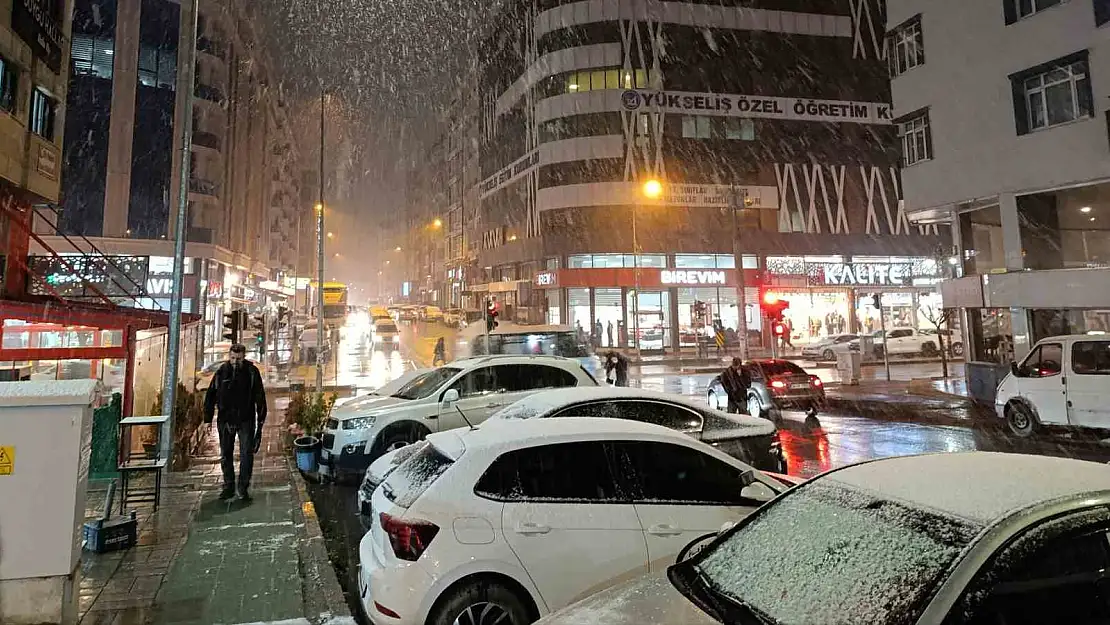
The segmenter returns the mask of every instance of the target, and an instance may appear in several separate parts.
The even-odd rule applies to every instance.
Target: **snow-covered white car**
[[[526,419],[514,424],[465,428],[433,434],[374,491],[371,501],[372,527],[360,542],[359,597],[367,617],[377,625],[451,625],[455,623],[492,623],[521,625],[621,581],[669,566],[682,548],[696,538],[739,520],[786,488],[736,459],[674,430],[650,424],[607,418]]]
[[[361,477],[372,461],[387,451],[413,443],[436,431],[444,431],[484,421],[496,411],[532,393],[545,389],[598,385],[576,360],[549,356],[485,356],[456,361],[418,376],[391,395],[358,407],[345,406],[326,423],[322,438],[321,462],[327,474],[337,477],[350,473]]]
[[[849,346],[851,342],[858,339],[858,335],[854,334],[836,334],[824,338],[809,344],[803,347],[801,354],[803,358],[818,361],[834,361],[839,353],[846,353],[850,350]]]
[[[1110,605],[1106,600],[1106,572],[1110,567],[1110,470],[1102,463],[1033,455],[974,452],[894,458],[872,461],[828,472],[791,489],[667,570],[602,592],[539,621],[536,625],[640,625],[646,623],[680,623],[684,625],[752,624],[987,625],[1102,623],[1110,621]]]
[[[775,425],[767,420],[744,415],[729,414],[681,396],[636,388],[602,386],[598,387],[550,390],[528,396],[494,414],[488,422],[511,422],[522,419],[558,417],[600,417],[630,420],[659,425],[681,432],[717,448],[761,470],[786,473],[787,468]]]

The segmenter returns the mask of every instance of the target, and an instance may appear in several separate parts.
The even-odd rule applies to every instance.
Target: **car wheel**
[[[710,407],[717,410],[721,410],[721,408],[716,395],[713,391],[708,391],[707,402]]]
[[[427,621],[430,625],[525,625],[532,620],[525,602],[512,590],[499,582],[491,580],[477,580],[472,583],[455,589],[437,603]]]
[[[937,348],[935,344],[931,342],[926,342],[921,346],[921,351],[922,355],[927,357],[937,355]]]
[[[1006,421],[1011,432],[1016,436],[1022,438],[1027,438],[1031,437],[1036,433],[1038,426],[1037,420],[1030,408],[1023,403],[1020,402],[1010,403],[1006,410]]]
[[[418,441],[420,437],[415,430],[411,429],[399,430],[390,433],[382,442],[382,454],[390,452],[412,444]]]
[[[951,345],[951,352],[953,356],[958,357],[962,357],[964,354],[964,348],[962,343],[955,343]]]
[[[755,394],[751,394],[748,398],[748,414],[755,417],[766,418],[766,412],[762,407],[761,402]]]
[[[826,361],[832,361],[836,359],[835,354],[831,349],[825,349],[822,354],[822,359]]]

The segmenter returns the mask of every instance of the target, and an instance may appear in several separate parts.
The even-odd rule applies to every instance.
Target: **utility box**
[[[0,623],[7,625],[72,624],[77,622],[78,598],[75,575],[80,562],[91,446],[92,410],[99,401],[98,382],[94,380],[0,382]]]
[[[837,367],[842,384],[849,385],[856,385],[860,384],[862,359],[861,352],[850,350],[837,353]]]

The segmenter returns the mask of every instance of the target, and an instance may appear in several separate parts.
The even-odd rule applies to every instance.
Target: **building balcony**
[[[189,190],[191,194],[213,197],[219,197],[220,191],[220,184],[217,182],[194,177],[189,180]]]
[[[194,145],[219,151],[222,149],[222,141],[220,137],[212,133],[200,131],[194,131],[192,143]]]
[[[224,93],[219,88],[204,84],[197,84],[194,91],[195,96],[200,99],[222,106],[225,99]]]
[[[208,37],[201,35],[197,40],[197,51],[206,54],[216,57],[222,60],[226,60],[227,53],[225,47],[220,43]]]

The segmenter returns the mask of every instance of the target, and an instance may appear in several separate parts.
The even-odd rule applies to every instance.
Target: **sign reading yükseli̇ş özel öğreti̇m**
[[[775,119],[799,121],[840,122],[872,124],[890,124],[892,120],[891,105],[887,103],[826,100],[804,98],[685,92],[627,90],[622,93],[621,100],[623,108],[629,111],[647,111],[696,115]]]

